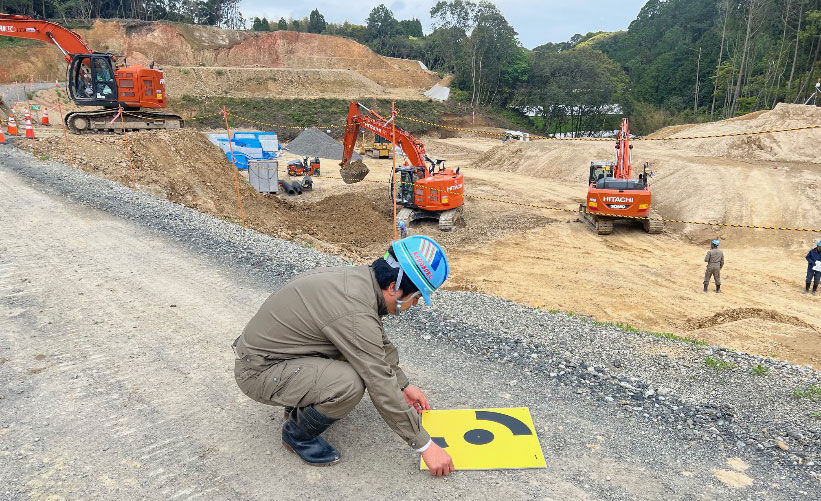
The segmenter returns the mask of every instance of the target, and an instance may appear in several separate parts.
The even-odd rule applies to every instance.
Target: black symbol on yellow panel
[[[518,419],[509,415],[497,412],[489,411],[475,411],[476,421],[491,421],[502,425],[509,429],[513,435],[533,435],[532,430],[524,423]],[[464,433],[463,438],[467,443],[474,445],[485,445],[493,441],[495,437],[491,431],[477,427]],[[444,437],[433,437],[432,441],[441,447],[445,449],[448,445]]]

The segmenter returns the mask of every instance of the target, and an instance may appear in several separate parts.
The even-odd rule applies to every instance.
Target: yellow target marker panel
[[[439,410],[424,411],[422,415],[422,424],[429,433],[433,441],[450,454],[457,470],[515,469],[528,468],[546,468],[546,463],[527,407],[515,408]],[[428,469],[424,462],[420,460],[421,469]]]

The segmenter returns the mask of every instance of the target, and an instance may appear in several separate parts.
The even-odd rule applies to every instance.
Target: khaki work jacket
[[[409,380],[400,368],[397,349],[385,335],[381,318],[388,313],[381,290],[369,265],[314,269],[294,279],[268,298],[246,327],[236,343],[237,354],[241,357],[253,354],[262,369],[283,360],[313,356],[339,359],[343,357],[361,377],[376,408],[387,424],[414,449],[425,445],[430,437],[421,425],[421,418],[414,409],[407,404],[400,390]]]
[[[707,264],[707,268],[715,268],[722,269],[724,264],[724,259],[723,252],[718,249],[710,249],[706,254],[704,260]]]

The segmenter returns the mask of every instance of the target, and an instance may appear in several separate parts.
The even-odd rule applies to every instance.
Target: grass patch
[[[716,359],[708,356],[705,359],[705,363],[707,366],[717,370],[730,370],[735,368],[735,364],[720,359]]]
[[[336,138],[342,138],[350,100],[336,99],[288,99],[208,97],[184,95],[170,100],[169,109],[184,116],[216,114],[224,105],[232,114],[265,123],[286,125],[290,127],[269,127],[229,117],[229,123],[232,128],[258,128],[262,130],[275,130],[281,141],[289,141],[298,135],[304,127],[317,127],[323,130],[330,128],[330,135]],[[396,107],[402,115],[434,123],[439,123],[443,114],[462,113],[459,104],[409,100],[396,102]],[[221,115],[200,120],[191,120],[186,123],[187,127],[206,129],[225,128]],[[363,99],[361,103],[384,116],[390,116],[391,100],[372,99]],[[435,128],[428,125],[399,118],[398,123],[401,127],[415,135],[431,131]]]
[[[750,373],[757,376],[765,376],[769,373],[769,369],[761,364],[757,364],[756,366],[751,369]]]
[[[593,321],[593,324],[599,326],[609,326],[616,327],[625,331],[638,334],[649,335],[657,338],[689,343],[698,346],[707,346],[706,342],[699,340],[681,336],[670,333],[665,333],[649,331],[637,328],[627,323],[619,322],[611,322]]]
[[[41,45],[41,43],[37,41],[27,39],[11,37],[0,36],[0,49]]]
[[[809,416],[815,419],[821,420],[821,411],[817,411],[810,413]]]
[[[818,401],[821,397],[821,386],[810,385],[805,388],[795,388],[792,393],[792,397],[798,399],[807,398],[813,401]]]

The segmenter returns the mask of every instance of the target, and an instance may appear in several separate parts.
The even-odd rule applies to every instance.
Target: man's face
[[[422,295],[418,292],[401,297],[397,303],[399,307],[399,311],[406,311],[412,307],[416,306],[421,296]]]
[[[418,304],[421,295],[418,291],[414,293],[405,295],[401,289],[395,291],[393,282],[388,288],[383,291],[388,311],[392,314],[396,314],[402,311],[405,311]]]

